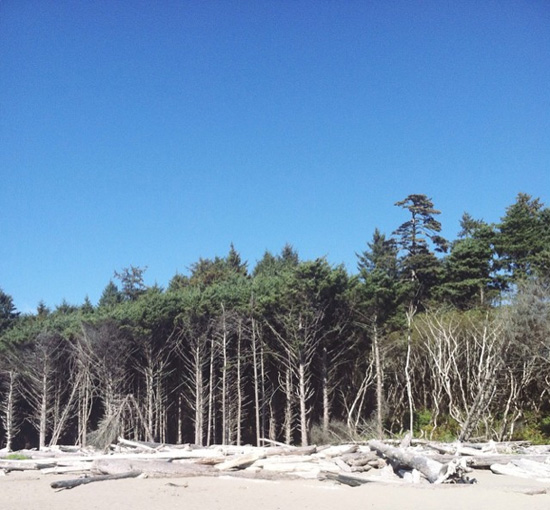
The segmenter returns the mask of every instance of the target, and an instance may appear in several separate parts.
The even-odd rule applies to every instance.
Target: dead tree
[[[18,423],[15,408],[17,397],[17,372],[13,369],[7,369],[0,374],[3,376],[3,386],[5,390],[2,402],[0,405],[1,418],[5,433],[5,447],[8,452],[12,450],[12,446],[13,440],[18,431]]]

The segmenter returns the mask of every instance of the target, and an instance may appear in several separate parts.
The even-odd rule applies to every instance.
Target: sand
[[[10,473],[0,478],[0,510],[104,510],[109,509],[156,510],[173,509],[238,510],[310,510],[423,509],[500,509],[550,509],[550,482],[540,482],[505,476],[494,475],[487,471],[478,471],[472,475],[479,480],[476,485],[396,485],[373,483],[354,488],[329,481],[306,480],[290,481],[261,481],[226,477],[214,478],[167,478],[129,479],[99,482],[81,486],[68,490],[56,491],[49,486],[52,481],[75,477],[64,475],[45,475],[29,471]]]

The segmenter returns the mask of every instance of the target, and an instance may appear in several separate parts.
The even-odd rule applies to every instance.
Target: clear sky
[[[266,250],[278,253],[288,241],[305,260],[322,256],[355,272],[357,252],[363,250],[376,227],[389,234],[408,218],[394,203],[412,193],[423,193],[434,199],[447,238],[455,239],[463,211],[490,222],[499,220],[519,192],[529,193],[550,206],[550,3],[546,0],[346,0],[152,1],[131,0],[1,0],[0,11],[0,287],[13,297],[19,311],[32,312],[41,299],[52,308],[63,300],[80,305],[87,294],[94,304],[115,271],[131,265],[148,266],[145,283],[166,286],[176,272],[185,273],[197,259],[227,255],[231,241],[252,268]]]

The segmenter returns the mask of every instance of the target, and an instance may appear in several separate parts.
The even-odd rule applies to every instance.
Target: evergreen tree
[[[143,276],[148,267],[144,267],[130,266],[129,268],[125,268],[119,273],[115,271],[113,276],[121,281],[121,292],[123,300],[134,301],[147,290],[146,284],[145,286]]]
[[[384,323],[395,308],[398,286],[398,249],[394,239],[389,239],[377,229],[375,229],[372,240],[368,245],[368,250],[358,255],[358,262],[359,276],[363,283],[362,294],[362,302],[369,314],[375,316],[379,324]]]
[[[253,274],[254,276],[265,275],[276,275],[282,272],[295,270],[299,263],[299,257],[297,253],[290,244],[286,244],[279,255],[275,256],[270,252],[266,251],[263,256],[254,269]]]
[[[474,220],[468,213],[464,213],[461,222],[460,238],[452,243],[450,255],[444,260],[444,282],[439,289],[439,293],[442,297],[461,309],[466,309],[478,306],[484,306],[490,303],[500,285],[494,273],[493,247],[494,237],[494,229],[486,223],[480,220]]]
[[[169,292],[173,292],[189,287],[190,282],[188,277],[179,273],[176,273],[169,283],[168,290]]]
[[[84,314],[90,314],[94,312],[94,308],[88,296],[86,295],[84,302],[81,306],[80,309]]]
[[[430,296],[431,291],[439,281],[441,270],[441,263],[433,252],[447,252],[448,242],[439,235],[441,224],[434,217],[441,213],[434,208],[432,201],[425,195],[413,194],[394,204],[409,211],[411,218],[400,226],[394,233],[397,238],[397,242],[404,254],[401,261],[402,272],[404,279],[409,281],[409,288],[407,294],[418,304]]]
[[[12,326],[17,318],[21,313],[17,312],[11,296],[7,294],[0,288],[0,334],[7,329]]]
[[[223,258],[217,256],[213,259],[208,259],[200,258],[198,262],[191,265],[191,275],[189,281],[191,285],[204,288],[216,283],[238,276],[247,276],[247,266],[246,262],[243,263],[239,254],[231,243],[227,257]]]
[[[50,308],[49,308],[43,300],[42,300],[38,303],[37,310],[37,316],[40,318],[46,318],[51,312]]]
[[[117,305],[122,302],[122,296],[116,284],[111,280],[107,285],[103,291],[98,303],[98,308],[111,308]]]
[[[394,240],[388,238],[377,229],[374,230],[372,242],[368,243],[368,250],[358,255],[358,263],[359,275],[363,284],[360,288],[360,315],[359,320],[367,329],[369,338],[372,342],[376,381],[376,417],[377,431],[379,438],[383,438],[383,421],[384,415],[383,402],[384,398],[383,377],[383,366],[380,342],[385,333],[392,316],[396,311],[399,285],[398,274],[398,249]]]
[[[505,215],[498,226],[498,234],[495,244],[496,250],[500,258],[500,266],[505,273],[509,281],[516,282],[527,277],[547,272],[547,264],[550,259],[550,212],[545,208],[538,198],[534,200],[529,194],[519,193],[515,203],[508,207]]]

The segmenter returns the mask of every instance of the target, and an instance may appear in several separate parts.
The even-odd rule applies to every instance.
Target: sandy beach
[[[0,509],[5,510],[103,510],[107,509],[160,510],[168,509],[243,510],[278,510],[291,509],[310,510],[338,509],[347,510],[420,508],[424,510],[459,509],[470,510],[496,508],[500,510],[524,509],[541,510],[550,508],[550,482],[541,482],[506,476],[495,475],[487,471],[476,471],[473,475],[479,482],[473,485],[401,485],[374,483],[352,488],[329,481],[306,480],[280,481],[248,480],[226,476],[217,478],[156,478],[104,481],[81,486],[68,490],[56,491],[49,486],[52,481],[72,478],[65,475],[48,475],[26,472],[12,472],[0,478]]]

